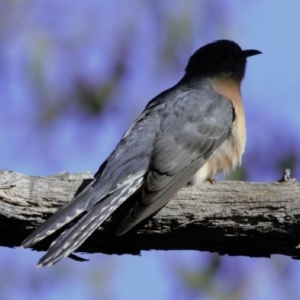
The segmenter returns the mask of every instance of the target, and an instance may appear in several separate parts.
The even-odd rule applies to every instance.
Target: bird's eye
[[[221,60],[226,61],[230,60],[231,58],[231,54],[229,52],[225,51],[224,51],[220,53],[220,56]]]

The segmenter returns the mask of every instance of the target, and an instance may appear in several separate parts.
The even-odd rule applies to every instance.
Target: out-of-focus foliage
[[[243,48],[256,48],[265,53],[260,58],[250,59],[243,90],[247,120],[248,140],[242,166],[228,177],[235,180],[278,180],[286,167],[292,168],[292,175],[299,175],[299,120],[297,104],[299,92],[299,62],[289,58],[298,53],[298,24],[300,9],[295,1],[287,3],[248,1],[195,1],[171,0],[157,1],[39,0],[0,0],[0,167],[34,175],[42,175],[64,171],[96,171],[126,130],[151,98],[177,82],[182,75],[189,56],[202,45],[213,40],[227,38],[239,42]],[[92,262],[81,264],[66,259],[51,269],[35,271],[33,267],[40,254],[15,250],[1,249],[0,299],[61,299],[141,299],[299,299],[297,263],[280,257],[271,260],[260,259],[220,257],[215,254],[189,252],[143,253],[142,257],[110,257],[103,255],[92,256]]]

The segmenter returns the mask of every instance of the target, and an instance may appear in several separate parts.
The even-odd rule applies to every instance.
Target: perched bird
[[[148,103],[144,111],[124,135],[115,149],[100,167],[91,183],[78,195],[64,206],[24,240],[21,247],[30,247],[77,217],[77,222],[61,234],[50,246],[47,253],[40,259],[38,266],[50,266],[72,253],[127,199],[134,194],[138,199],[130,212],[119,226],[115,235],[122,235],[144,219],[156,212],[166,204],[178,190],[189,182],[198,184],[212,177],[221,171],[229,171],[239,164],[245,147],[246,137],[245,120],[240,88],[245,72],[247,57],[260,54],[258,50],[242,50],[238,44],[228,40],[220,40],[201,47],[190,58],[183,77],[176,85],[160,94]]]

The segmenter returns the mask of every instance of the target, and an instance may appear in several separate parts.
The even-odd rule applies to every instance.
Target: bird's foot
[[[277,181],[281,183],[288,182],[293,182],[298,181],[294,178],[291,178],[291,170],[289,169],[285,169],[285,170],[281,179]]]
[[[216,179],[213,177],[209,177],[207,180],[208,182],[214,185],[215,183],[216,185]]]

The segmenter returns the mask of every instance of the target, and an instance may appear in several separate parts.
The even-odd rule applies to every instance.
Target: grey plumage
[[[158,96],[148,104],[141,117],[137,119],[133,126],[124,136],[114,151],[99,169],[95,176],[95,180],[79,195],[55,214],[39,228],[25,239],[22,246],[27,248],[42,239],[72,220],[83,212],[88,212],[74,226],[69,229],[51,245],[46,255],[40,260],[39,265],[51,265],[77,249],[91,233],[99,227],[111,213],[144,183],[147,183],[140,200],[129,215],[119,227],[117,234],[120,235],[126,232],[141,220],[152,214],[166,204],[175,193],[193,177],[209,156],[228,136],[233,119],[232,105],[230,101],[218,94],[204,82],[188,82],[179,84]],[[121,198],[122,193],[127,195]]]
[[[95,175],[95,179],[76,197],[67,204],[24,240],[21,247],[29,247],[79,216],[79,220],[52,243],[48,251],[40,261],[38,266],[50,266],[73,252],[110,216],[113,211],[132,195],[136,193],[138,200],[131,211],[118,228],[116,235],[122,235],[142,220],[154,213],[166,204],[179,189],[192,179],[195,174],[207,161],[211,155],[231,134],[232,125],[235,119],[234,109],[231,101],[216,91],[208,78],[196,74],[194,66],[190,75],[188,71],[180,82],[170,89],[162,93],[150,101],[141,115],[124,135],[117,147],[101,166]],[[225,46],[229,43],[233,43],[234,51],[242,51],[239,46],[230,41],[223,41]],[[220,69],[220,74],[225,73]],[[245,58],[243,67],[245,69]]]

